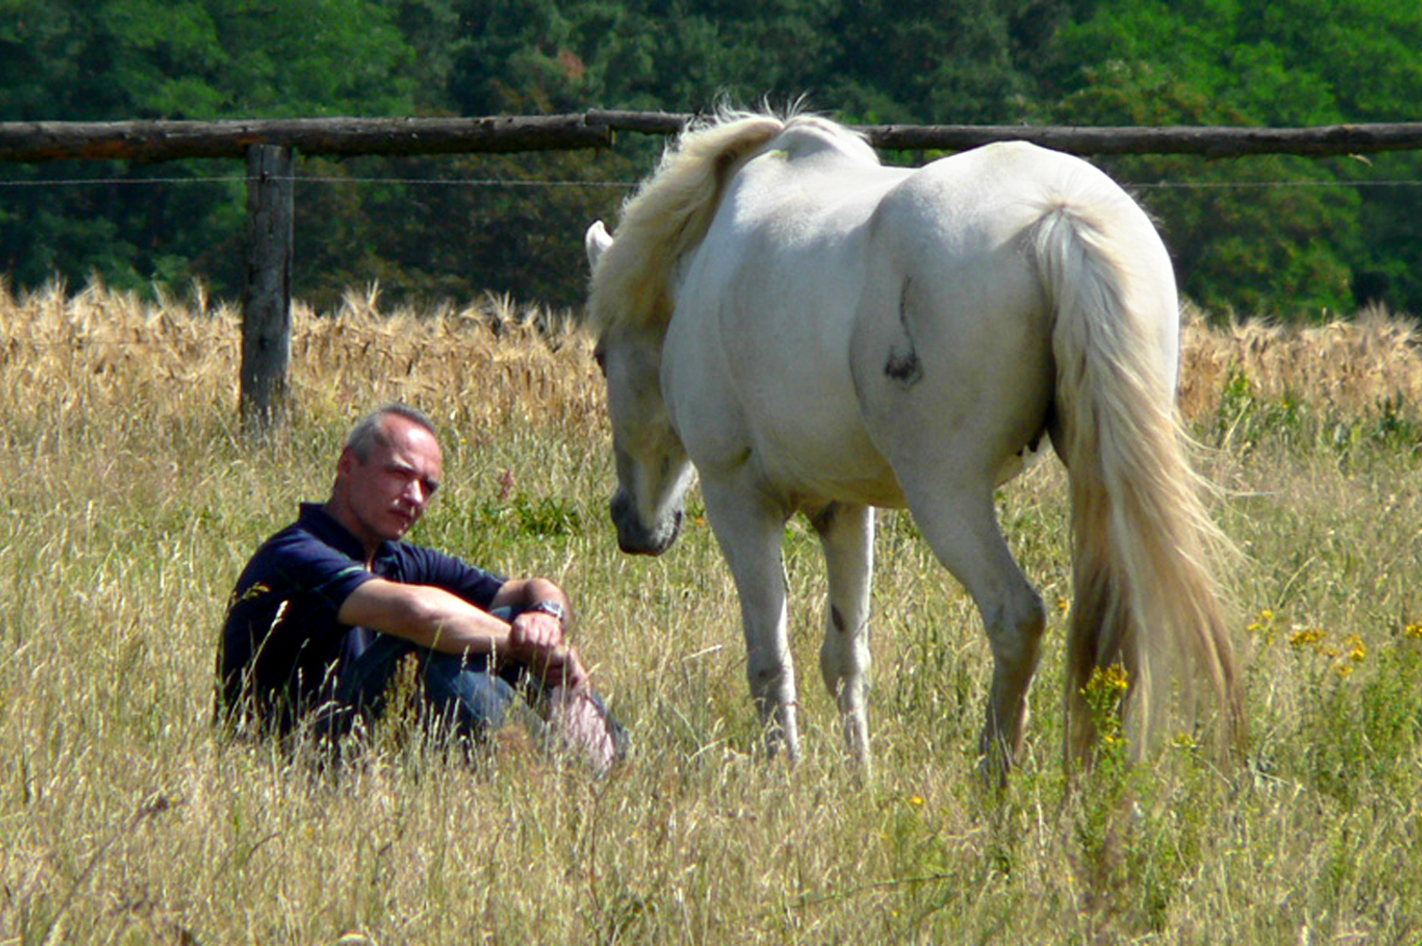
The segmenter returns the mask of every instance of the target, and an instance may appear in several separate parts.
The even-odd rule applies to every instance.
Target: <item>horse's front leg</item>
[[[847,749],[867,771],[870,763],[867,709],[868,670],[870,662],[869,639],[869,607],[873,560],[874,510],[864,505],[833,503],[811,516],[811,521],[820,538],[827,568],[828,598],[825,620],[825,635],[820,653],[820,668],[826,687],[837,702],[841,713]]]
[[[751,693],[759,711],[769,755],[774,756],[783,745],[792,762],[798,758],[799,743],[796,713],[796,686],[787,633],[782,545],[788,512],[768,500],[753,482],[737,482],[747,477],[739,476],[724,480],[702,476],[702,490],[711,526],[733,575],[740,602],[747,653],[747,675]]]

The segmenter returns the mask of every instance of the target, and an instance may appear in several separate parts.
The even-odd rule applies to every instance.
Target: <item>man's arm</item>
[[[338,611],[338,621],[401,637],[427,648],[451,654],[492,654],[526,663],[547,682],[565,682],[576,687],[586,682],[587,674],[574,650],[564,643],[560,623],[550,615],[534,612],[527,621],[522,614],[516,621],[526,625],[522,633],[503,620],[442,589],[431,586],[398,583],[377,577],[366,581],[348,595]],[[502,588],[490,606],[533,604],[522,596],[545,592],[550,588],[560,596],[549,600],[566,600],[552,583],[544,582],[548,589],[534,584],[539,579],[511,581],[505,584],[515,586],[506,593]],[[552,633],[549,624],[558,627],[557,634]]]
[[[543,578],[508,579],[496,594],[491,604],[491,608],[510,606],[521,609],[525,609],[542,602],[553,602],[561,608],[565,615],[564,624],[571,624],[571,604],[565,593],[553,582]]]

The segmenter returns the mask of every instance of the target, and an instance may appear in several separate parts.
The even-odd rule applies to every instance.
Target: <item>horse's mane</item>
[[[665,323],[671,317],[670,277],[677,260],[700,242],[709,228],[727,180],[743,158],[777,136],[786,126],[786,120],[767,114],[727,111],[706,122],[690,124],[664,153],[656,171],[624,205],[614,242],[599,260],[592,278],[589,306],[589,320],[599,333],[615,325],[652,326]]]

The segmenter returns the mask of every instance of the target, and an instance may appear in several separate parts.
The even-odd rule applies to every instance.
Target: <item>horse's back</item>
[[[686,445],[703,471],[746,446],[772,479],[797,488],[897,506],[901,499],[889,461],[917,451],[960,466],[968,477],[998,481],[1016,472],[1023,447],[1040,442],[1052,399],[1051,308],[1028,247],[1032,228],[1052,202],[1116,187],[1104,175],[1081,160],[1019,142],[994,145],[946,158],[916,170],[882,167],[862,142],[803,126],[774,140],[735,175],[702,245],[686,263],[669,340],[669,375]],[[716,404],[721,414],[688,405]]]

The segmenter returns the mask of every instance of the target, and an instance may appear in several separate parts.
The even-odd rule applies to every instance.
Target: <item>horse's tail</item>
[[[1194,681],[1205,679],[1223,707],[1219,732],[1230,744],[1243,737],[1243,710],[1227,612],[1211,563],[1229,543],[1207,515],[1200,494],[1205,485],[1189,465],[1187,439],[1175,409],[1178,300],[1168,258],[1145,214],[1115,185],[1092,190],[1090,199],[1057,199],[1045,207],[1033,234],[1037,266],[1055,309],[1052,347],[1057,369],[1054,437],[1069,471],[1073,532],[1073,602],[1067,646],[1067,754],[1082,757],[1095,742],[1101,708],[1120,681],[1108,674],[1117,665],[1125,672],[1124,719],[1138,751],[1149,740],[1174,678],[1182,683],[1186,711],[1193,716],[1197,703]]]

